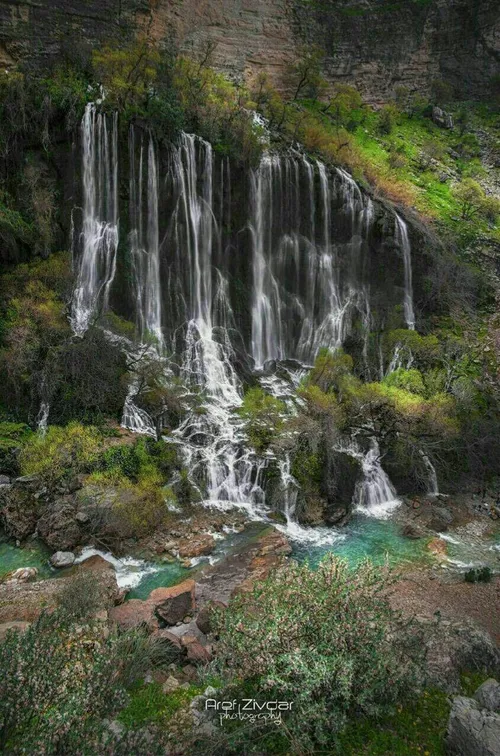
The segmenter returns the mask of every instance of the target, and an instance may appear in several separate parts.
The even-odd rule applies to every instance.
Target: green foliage
[[[490,567],[483,567],[479,568],[474,568],[469,570],[465,573],[464,578],[465,582],[472,583],[482,582],[483,583],[487,583],[491,582],[492,577],[492,573]]]
[[[456,188],[454,194],[460,206],[462,220],[467,221],[471,220],[477,215],[481,215],[488,218],[494,223],[500,213],[500,201],[495,197],[486,195],[485,191],[477,181],[467,178],[462,181]]]
[[[0,470],[5,474],[15,475],[19,472],[18,459],[18,455],[23,444],[29,436],[31,431],[29,427],[23,423],[5,422],[0,422]]]
[[[287,563],[249,593],[234,598],[226,611],[219,613],[218,625],[219,640],[216,653],[221,674],[232,686],[223,693],[237,698],[244,681],[251,681],[256,692],[267,700],[294,701],[292,711],[286,715],[286,734],[295,748],[314,749],[334,742],[350,717],[362,715],[377,716],[389,712],[396,703],[413,693],[419,670],[417,646],[419,642],[415,635],[411,645],[383,590],[391,579],[388,568],[376,568],[369,562],[362,563],[354,572],[344,562],[330,554],[314,572],[307,564]]]
[[[353,359],[341,349],[332,352],[326,348],[320,348],[313,367],[307,378],[307,382],[315,385],[325,392],[334,390],[338,390],[343,378],[351,373],[353,369]]]
[[[79,571],[67,582],[57,596],[58,605],[63,615],[75,621],[84,621],[96,613],[105,601],[105,590],[102,584],[97,580],[91,570]]]
[[[77,753],[87,756],[97,753],[115,753],[112,734],[104,729],[103,717],[114,713],[126,700],[125,689],[143,676],[148,669],[167,662],[160,647],[141,631],[130,631],[119,636],[114,633],[105,635],[99,623],[76,626],[71,617],[58,610],[48,614],[44,614],[23,633],[10,632],[0,646],[0,663],[3,671],[0,686],[0,746],[3,752],[15,754],[42,753],[48,754]],[[141,752],[141,737],[122,744],[132,752]]]
[[[142,114],[144,105],[149,98],[157,77],[157,72],[160,61],[160,54],[157,48],[148,40],[144,38],[127,47],[120,45],[107,45],[99,49],[94,50],[92,54],[92,63],[96,79],[104,88],[106,106],[113,110],[117,110],[129,117],[133,114]]]
[[[401,368],[392,372],[387,376],[383,380],[384,385],[403,389],[414,394],[425,395],[425,387],[421,372],[415,369],[406,370]]]
[[[169,723],[174,719],[180,710],[187,707],[194,696],[199,695],[203,689],[193,684],[187,689],[179,689],[168,694],[164,693],[160,684],[153,682],[148,684],[138,684],[132,688],[127,706],[120,713],[118,719],[129,728],[135,729],[150,723],[155,723],[163,727],[168,727]]]
[[[379,129],[381,133],[387,135],[392,134],[394,128],[399,114],[397,108],[391,104],[387,104],[382,107],[379,114]]]
[[[45,435],[35,434],[28,439],[23,448],[20,455],[21,472],[26,475],[39,475],[49,487],[53,487],[66,478],[89,471],[95,463],[102,448],[102,436],[97,429],[91,426],[84,426],[76,422],[72,422],[65,427],[49,426]]]
[[[246,422],[246,428],[249,440],[253,447],[260,452],[264,452],[280,431],[283,426],[286,406],[282,401],[266,393],[259,387],[253,387],[246,392],[241,406],[238,411],[240,415]]]
[[[322,66],[325,54],[321,48],[316,46],[308,46],[299,52],[299,56],[291,67],[290,74],[293,81],[294,91],[293,99],[296,100],[301,96],[316,99],[322,95],[327,88],[328,84],[321,73]]]
[[[445,756],[445,734],[449,718],[450,704],[447,694],[437,690],[426,690],[408,704],[398,705],[395,713],[378,719],[363,719],[350,722],[339,738],[338,748],[332,753],[342,756],[408,756]]]

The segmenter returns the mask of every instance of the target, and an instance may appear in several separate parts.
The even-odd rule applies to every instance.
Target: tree
[[[323,112],[329,114],[334,122],[338,133],[342,126],[346,124],[353,111],[361,107],[362,103],[361,95],[356,88],[346,84],[336,84],[334,88],[334,92],[329,101]]]
[[[460,206],[462,220],[470,220],[478,215],[481,215],[486,218],[495,220],[500,212],[500,202],[497,198],[488,196],[479,183],[470,178],[466,178],[455,188],[454,195]]]
[[[316,46],[310,49],[302,50],[298,58],[291,67],[291,73],[293,85],[295,89],[293,100],[296,101],[302,93],[317,100],[327,87],[327,83],[321,73],[322,66],[324,58],[324,51],[320,48]]]

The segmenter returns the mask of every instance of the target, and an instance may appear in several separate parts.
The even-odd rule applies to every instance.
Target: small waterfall
[[[141,138],[137,172],[136,165],[135,130],[131,125],[129,140],[130,168],[130,214],[131,230],[129,234],[129,243],[132,261],[136,300],[136,310],[139,334],[142,341],[147,341],[152,335],[160,353],[163,346],[161,307],[159,232],[158,209],[159,204],[158,191],[158,172],[156,152],[153,137],[149,135],[149,143],[147,151],[147,177],[146,220],[144,224],[143,209],[143,189],[145,160],[143,138]]]
[[[377,440],[372,438],[370,442],[370,447],[367,453],[361,457],[363,478],[357,485],[354,497],[354,501],[356,510],[371,516],[383,518],[389,515],[400,503],[395,490],[389,478],[381,466],[380,457],[380,451]]]
[[[74,266],[76,277],[70,320],[75,335],[83,335],[93,320],[107,309],[110,286],[115,276],[118,239],[118,119],[116,113],[110,118],[98,112],[94,104],[87,104],[82,123],[83,167],[83,223],[78,245],[81,251],[75,254]],[[108,120],[111,120],[111,133],[109,133]]]
[[[425,467],[428,473],[428,491],[427,493],[431,496],[437,496],[439,493],[439,489],[437,475],[435,468],[428,456],[423,450],[420,450],[420,454],[422,458]]]
[[[50,410],[50,406],[48,402],[42,400],[38,414],[36,419],[37,431],[41,436],[45,436],[47,431],[49,414]]]
[[[408,234],[407,223],[396,213],[396,242],[400,247],[403,253],[404,271],[404,315],[408,330],[415,330],[415,319],[413,301],[412,272],[411,246]]]

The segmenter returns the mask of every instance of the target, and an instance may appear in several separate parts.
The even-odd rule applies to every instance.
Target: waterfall
[[[129,235],[129,244],[131,256],[135,289],[138,330],[141,340],[146,341],[153,336],[160,353],[163,346],[163,338],[161,308],[160,262],[158,209],[159,205],[157,158],[154,141],[150,134],[147,152],[147,177],[146,220],[144,224],[143,203],[143,191],[145,161],[143,139],[141,141],[138,162],[138,171],[136,171],[135,129],[131,126],[129,138],[130,172],[130,217],[131,229]]]
[[[193,479],[199,470],[205,479],[209,505],[226,508],[236,505],[246,508],[250,516],[257,516],[259,508],[264,502],[264,494],[259,483],[263,463],[258,464],[252,450],[246,447],[242,421],[234,411],[242,402],[242,386],[233,365],[234,353],[227,331],[222,327],[215,327],[212,316],[213,293],[212,286],[212,264],[213,240],[220,235],[213,206],[213,156],[210,144],[192,135],[183,135],[180,146],[174,157],[174,172],[179,193],[173,218],[174,235],[186,266],[190,285],[187,306],[188,319],[185,335],[185,347],[182,358],[181,374],[185,381],[195,389],[204,390],[204,414],[190,414],[173,434],[183,445],[186,462]]]
[[[48,402],[42,400],[38,414],[36,419],[37,431],[41,436],[45,436],[47,431],[49,414],[50,410],[50,406]]]
[[[354,501],[356,510],[375,517],[384,518],[400,504],[396,492],[388,476],[382,468],[380,460],[380,451],[377,440],[373,437],[370,441],[370,447],[367,453],[361,456],[361,461],[363,477],[356,487]]]
[[[250,259],[235,260],[231,197],[240,189],[232,182],[229,160],[216,158],[209,143],[196,136],[182,133],[178,143],[160,156],[154,136],[134,125],[129,130],[129,176],[128,247],[130,267],[120,267],[111,301],[123,306],[128,286],[137,328],[135,343],[121,344],[133,364],[146,345],[149,358],[160,361],[166,383],[173,377],[181,379],[197,409],[189,411],[168,438],[180,448],[190,479],[207,505],[223,508],[244,507],[252,518],[266,516],[263,477],[272,455],[260,458],[247,442],[244,422],[237,412],[243,400],[242,364],[257,368],[262,385],[290,404],[296,402],[282,377],[288,369],[292,383],[313,362],[320,347],[339,347],[357,322],[367,374],[370,332],[377,312],[371,310],[368,248],[375,207],[345,170],[333,170],[294,151],[285,156],[267,154],[250,176],[250,208],[244,244],[250,244]],[[81,234],[75,234],[75,287],[71,317],[72,328],[80,336],[106,308],[117,265],[118,231],[118,117],[101,114],[90,104],[82,120],[83,210]],[[396,494],[381,464],[378,446],[374,438],[367,453],[351,448],[363,467],[363,478],[356,490],[356,506],[362,511],[382,514],[397,502]],[[278,462],[287,528],[299,538],[333,538],[325,533],[300,526],[296,520],[298,486],[290,471],[290,458]],[[121,424],[135,432],[155,436],[157,431],[149,415],[139,406],[138,380],[131,378]],[[405,316],[408,328],[414,328],[410,245],[405,222],[396,215],[396,240],[403,253],[405,268]],[[272,360],[293,362],[274,372],[263,368]],[[116,298],[118,280],[123,289]],[[242,288],[234,292],[235,279]]]
[[[423,450],[420,450],[420,454],[422,458],[423,462],[428,474],[428,494],[431,496],[437,496],[439,493],[439,489],[437,475],[435,468],[428,456]]]
[[[94,104],[87,104],[82,123],[83,167],[83,213],[82,230],[78,240],[79,252],[74,251],[74,266],[76,277],[70,320],[75,335],[83,335],[93,320],[107,309],[110,286],[115,276],[118,241],[118,121],[116,113],[110,118],[98,112]],[[111,119],[111,134],[107,121]]]
[[[407,225],[403,219],[396,213],[396,242],[400,247],[403,253],[404,271],[404,315],[408,330],[415,330],[415,319],[413,301],[412,272],[411,251],[411,246],[408,233]]]

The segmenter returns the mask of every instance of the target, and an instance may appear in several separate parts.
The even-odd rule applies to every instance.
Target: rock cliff
[[[40,66],[63,52],[97,45],[121,35],[128,36],[146,28],[157,40],[174,39],[182,50],[198,53],[210,42],[215,44],[214,64],[222,70],[240,78],[265,69],[278,87],[284,88],[288,65],[303,45],[318,44],[325,50],[325,71],[330,81],[343,81],[355,84],[369,102],[383,102],[400,85],[425,92],[433,79],[444,79],[455,87],[459,96],[478,99],[487,96],[491,77],[500,70],[500,7],[496,0],[218,0],[41,0],[0,0],[0,65],[10,65],[27,57]]]

